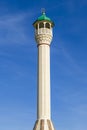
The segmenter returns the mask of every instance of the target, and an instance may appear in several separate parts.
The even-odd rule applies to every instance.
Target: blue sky
[[[54,31],[54,37],[51,46],[51,92],[52,98],[51,96],[52,102],[52,119],[56,130],[87,130],[87,1],[85,0],[33,0],[35,1],[29,0],[0,0],[0,130],[32,130],[36,119],[36,110],[37,76],[37,50],[36,43],[34,39],[34,29],[32,24],[37,18],[37,17],[41,15],[41,8],[45,7],[47,16],[49,16],[53,20],[55,24]]]

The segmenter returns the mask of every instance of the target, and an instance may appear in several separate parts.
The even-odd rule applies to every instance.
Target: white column
[[[38,91],[37,89],[38,93],[38,101],[37,108],[38,106],[37,111],[38,111],[37,114],[37,119],[50,119],[50,46],[45,44],[42,44],[38,46]]]

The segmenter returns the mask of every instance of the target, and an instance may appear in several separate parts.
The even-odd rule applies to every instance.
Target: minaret
[[[50,96],[50,46],[52,39],[53,35],[52,33],[52,29],[54,25],[54,24],[51,20],[51,19],[46,16],[45,11],[43,11],[41,16],[39,17],[38,18],[33,24],[33,25],[35,29],[35,39],[37,43],[38,53],[38,76],[37,93],[38,93],[37,96],[37,119],[33,130],[54,130],[54,129],[51,119],[51,113]]]

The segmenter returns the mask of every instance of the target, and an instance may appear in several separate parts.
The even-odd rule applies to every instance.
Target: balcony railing
[[[52,35],[52,29],[44,28],[39,28],[41,29],[36,29],[35,31],[35,35],[42,34],[47,34]]]

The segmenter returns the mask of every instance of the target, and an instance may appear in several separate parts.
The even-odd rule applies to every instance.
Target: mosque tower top
[[[46,15],[45,9],[42,9],[41,13],[42,11],[42,15],[38,17],[36,21],[34,23],[33,22],[34,28],[37,22],[46,21],[51,23],[53,28],[54,24],[54,22],[48,17]]]
[[[35,39],[38,45],[45,44],[50,45],[50,44],[52,40],[53,34],[53,30],[52,29],[54,25],[54,23],[50,18],[46,16],[45,10],[43,10],[42,13],[43,14],[39,17],[37,19],[33,24],[33,25],[35,29]]]

